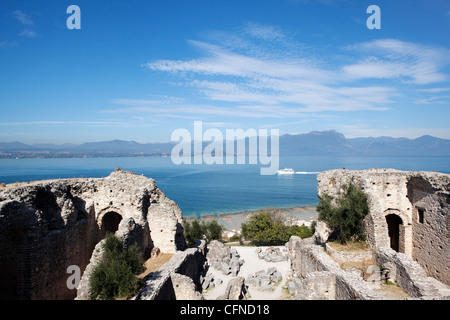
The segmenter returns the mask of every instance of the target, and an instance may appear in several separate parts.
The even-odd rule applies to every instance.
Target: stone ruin
[[[282,273],[275,268],[277,267],[273,267],[266,270],[262,270],[258,271],[254,274],[248,275],[246,279],[246,283],[252,284],[257,287],[258,287],[262,290],[268,291],[269,290],[273,290],[274,286],[276,286],[282,279]]]
[[[158,252],[174,254],[170,261],[144,278],[144,286],[132,299],[137,300],[203,299],[201,291],[220,283],[221,279],[215,279],[208,275],[207,268],[212,267],[234,276],[221,299],[243,299],[246,295],[246,282],[266,288],[282,280],[276,270],[262,270],[245,278],[239,274],[244,261],[235,250],[215,240],[208,245],[202,240],[194,248],[186,248],[183,234],[181,210],[156,187],[154,180],[125,171],[114,171],[107,178],[69,179],[41,181],[0,188],[0,299],[87,299],[89,294],[87,285],[90,273],[101,257],[101,240],[107,232],[113,232],[124,240],[125,245],[138,244],[145,259]],[[372,250],[373,259],[389,271],[389,278],[396,282],[413,299],[450,299],[449,274],[449,205],[450,175],[424,172],[405,172],[389,169],[376,169],[363,171],[337,170],[327,171],[318,175],[318,188],[319,196],[325,192],[332,196],[336,196],[342,185],[350,180],[358,184],[370,196],[370,212],[365,221],[368,243]],[[324,251],[330,233],[323,224],[318,223],[313,237],[308,239],[292,237],[286,245],[287,255],[277,248],[256,249],[260,259],[268,261],[289,260],[293,275],[286,287],[294,299],[385,299],[357,269],[342,270],[335,258],[347,259],[338,252]],[[67,288],[68,266],[79,266],[82,276],[78,291]]]
[[[288,256],[287,254],[283,254],[281,249],[278,247],[269,247],[264,250],[261,248],[257,248],[256,251],[257,255],[258,253],[258,258],[264,260],[268,262],[279,262],[288,260]]]
[[[361,272],[352,268],[344,271],[337,262],[348,259],[370,259],[364,254],[351,255],[334,250],[327,246],[327,241],[332,233],[323,222],[317,222],[315,236],[304,240],[293,236],[287,244],[293,272],[295,276],[288,284],[288,289],[295,299],[307,300],[312,299],[334,300],[363,299],[373,300],[388,299],[377,287],[382,281],[393,280],[408,295],[407,299],[450,299],[450,249],[448,244],[450,225],[449,221],[450,203],[450,175],[433,172],[406,172],[390,169],[350,170],[341,169],[322,172],[318,176],[318,193],[320,197],[325,193],[335,198],[344,185],[351,181],[360,187],[369,197],[370,204],[369,213],[365,219],[366,241],[371,249],[369,253],[376,264],[372,266],[372,277],[364,279]]]
[[[175,203],[167,198],[152,179],[129,172],[117,170],[104,178],[84,178],[51,180],[9,185],[0,189],[0,299],[74,299],[77,294],[77,290],[69,289],[66,282],[70,275],[67,270],[69,266],[78,266],[82,275],[88,265],[95,248],[107,232],[114,232],[124,240],[125,245],[138,244],[144,257],[149,257],[152,249],[156,248],[165,253],[174,253],[185,248],[181,211]]]
[[[213,240],[208,246],[209,250],[208,251],[207,258],[210,266],[216,269],[221,271],[225,275],[232,274],[233,276],[237,276],[240,270],[240,268],[245,261],[243,260],[235,249],[225,246],[221,241]]]
[[[450,226],[450,174],[433,172],[413,171],[408,172],[391,169],[350,170],[341,169],[322,172],[317,176],[319,197],[325,193],[333,197],[337,195],[343,185],[351,181],[360,187],[369,196],[369,213],[365,219],[366,241],[371,248],[377,251],[381,248],[386,247],[403,254],[415,261],[425,270],[426,274],[450,286],[450,248],[449,244]]]

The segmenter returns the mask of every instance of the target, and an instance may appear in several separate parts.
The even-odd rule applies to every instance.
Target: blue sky
[[[450,139],[450,2],[446,0],[370,0],[295,0],[195,1],[150,0],[112,1],[53,0],[13,1],[0,1],[0,141],[19,141],[27,143],[76,143],[117,139],[145,142],[167,142],[176,128],[193,129],[194,120],[202,120],[205,128],[279,129],[281,134],[335,129],[348,137],[371,136],[417,137],[427,134]],[[81,8],[81,30],[70,30],[66,27],[67,7],[73,3]],[[368,5],[379,5],[381,12],[381,30],[369,30],[366,25]]]

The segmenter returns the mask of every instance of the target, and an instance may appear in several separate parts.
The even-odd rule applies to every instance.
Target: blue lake
[[[0,159],[0,182],[8,183],[47,179],[81,177],[101,177],[106,176],[117,167],[153,178],[169,199],[174,200],[182,210],[185,216],[196,216],[243,211],[271,207],[317,206],[317,185],[316,174],[274,175],[260,175],[260,165],[205,165],[174,165],[170,158],[150,157],[125,157],[121,158],[27,159]],[[414,170],[435,171],[450,173],[450,157],[357,157],[293,156],[280,158],[280,168],[292,168],[297,172],[317,172],[344,167],[348,169],[393,168],[401,170]]]

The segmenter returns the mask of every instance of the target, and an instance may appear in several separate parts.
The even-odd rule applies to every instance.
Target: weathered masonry
[[[350,170],[341,169],[326,171],[318,175],[318,190],[319,196],[326,193],[333,197],[337,195],[343,185],[351,181],[358,185],[369,195],[370,203],[370,211],[365,221],[367,238],[367,243],[374,249],[389,247],[398,252],[403,253],[419,263],[429,276],[449,285],[450,282],[450,175],[436,172],[408,172],[390,169]]]
[[[77,294],[76,290],[71,290],[66,286],[68,265],[77,265],[83,273],[88,264],[95,247],[107,232],[114,232],[123,239],[126,245],[137,243],[146,258],[155,246],[165,253],[172,253],[185,248],[182,225],[182,212],[175,203],[167,198],[152,179],[129,172],[118,170],[103,178],[47,180],[30,183],[22,183],[17,186],[8,185],[0,190],[0,299],[73,299]]]

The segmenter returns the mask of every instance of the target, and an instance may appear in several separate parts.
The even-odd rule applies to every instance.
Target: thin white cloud
[[[34,22],[31,18],[31,16],[27,14],[20,10],[17,10],[13,12],[13,16],[15,17],[18,22],[25,26],[25,29],[21,32],[19,34],[20,36],[29,38],[33,38],[37,37],[37,33],[34,29]]]
[[[254,23],[248,23],[246,27],[244,28],[244,32],[251,36],[252,37],[264,40],[273,40],[277,41],[284,40],[286,37],[284,33],[278,28],[269,25],[265,25]]]
[[[17,10],[13,12],[14,17],[22,24],[28,26],[33,26],[34,24],[34,23],[29,15],[20,10]]]
[[[234,43],[245,43],[241,48],[223,45],[225,33],[221,33],[219,43],[189,40],[188,42],[203,53],[199,58],[183,60],[161,60],[151,61],[142,66],[154,71],[158,71],[180,76],[187,80],[181,85],[194,89],[195,95],[208,101],[199,105],[184,102],[172,104],[169,108],[164,107],[165,112],[172,114],[178,112],[184,115],[196,115],[233,116],[255,118],[295,118],[327,116],[340,112],[367,111],[383,111],[391,109],[399,97],[405,96],[404,87],[439,83],[449,78],[442,70],[450,61],[450,50],[392,39],[384,39],[355,44],[342,49],[338,58],[334,52],[331,58],[321,61],[318,54],[312,58],[300,49],[295,56],[291,49],[298,44],[288,42],[283,32],[275,27],[251,23],[241,30],[243,34],[252,38],[279,41],[279,49],[275,46],[265,46],[258,42],[251,43],[237,34],[232,37]],[[159,112],[150,104],[134,103],[134,106],[146,106],[140,111]],[[419,100],[423,97],[415,97],[415,103],[427,103],[433,100]],[[130,105],[130,101],[116,101],[120,104]],[[125,108],[126,112],[130,112],[132,108]]]
[[[12,48],[17,46],[18,45],[14,42],[6,41],[0,41],[0,49],[7,49]]]
[[[341,86],[337,85],[339,74],[333,70],[329,70],[318,67],[303,58],[295,59],[281,59],[275,60],[258,58],[228,51],[218,46],[202,42],[192,41],[190,42],[205,51],[208,57],[185,61],[162,60],[146,63],[146,67],[152,70],[173,73],[189,73],[208,76],[233,77],[231,81],[213,80],[194,80],[189,82],[189,86],[193,86],[206,98],[211,101],[231,102],[236,103],[280,105],[292,104],[294,112],[352,111],[359,110],[387,110],[386,106],[379,106],[379,104],[386,104],[391,102],[390,98],[395,90],[386,87],[370,86],[359,87]]]
[[[37,35],[37,33],[33,30],[27,28],[23,30],[19,35],[25,37],[31,38],[35,38]]]
[[[106,126],[129,125],[133,125],[129,122],[115,121],[17,121],[15,122],[0,122],[0,126],[21,126],[44,125],[78,125],[99,126]]]
[[[447,88],[443,87],[445,88],[437,88],[421,89],[417,89],[417,91],[422,92],[433,93],[437,93],[450,91],[450,87],[445,87]]]
[[[436,96],[425,98],[418,99],[413,102],[416,104],[435,104],[433,105],[440,104],[450,104],[450,96],[448,95],[446,96]]]
[[[442,66],[450,64],[450,50],[417,44],[393,39],[382,39],[369,42],[367,42],[348,47],[347,49],[365,54],[365,58],[361,59],[358,63],[344,66],[341,68],[345,79],[351,80],[372,79],[398,79],[415,84],[421,85],[441,82],[448,79],[447,75],[440,71]]]

